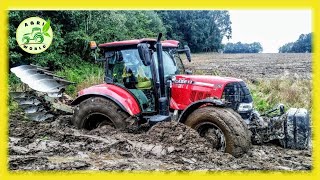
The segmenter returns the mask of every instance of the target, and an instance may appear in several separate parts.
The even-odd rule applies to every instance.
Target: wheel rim
[[[113,122],[110,118],[105,115],[104,114],[95,112],[96,113],[92,113],[86,116],[85,121],[85,128],[89,130],[90,130],[107,125],[111,126],[115,128],[116,128]]]
[[[200,136],[205,138],[207,140],[212,144],[213,148],[217,149],[218,151],[225,152],[226,148],[226,140],[225,136],[223,132],[217,125],[210,122],[205,122],[197,125],[195,128],[200,135]]]

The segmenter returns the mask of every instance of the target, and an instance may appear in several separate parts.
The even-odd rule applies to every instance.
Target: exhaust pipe
[[[168,99],[166,95],[165,88],[165,83],[164,70],[162,52],[162,46],[161,41],[162,33],[159,33],[157,40],[156,47],[158,64],[158,68],[160,84],[160,90],[159,107],[159,114],[162,115],[168,116],[169,114],[169,108]]]

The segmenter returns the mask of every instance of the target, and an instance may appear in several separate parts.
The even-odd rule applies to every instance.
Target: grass
[[[253,97],[255,107],[258,111],[263,112],[270,109],[280,103],[284,104],[287,109],[295,107],[304,108],[311,110],[311,80],[293,79],[271,79],[263,80],[261,79],[254,82],[255,83],[249,82],[248,85],[250,90]]]
[[[16,112],[16,111],[20,110],[19,105],[17,102],[10,98],[9,100],[8,107],[9,112]]]
[[[9,92],[19,92],[24,90],[25,89],[25,85],[21,83],[20,79],[16,76],[14,74],[10,73],[9,76],[9,84],[8,89],[9,87]]]
[[[100,84],[104,82],[104,69],[98,64],[84,63],[80,64],[80,65],[65,69],[57,72],[57,75],[62,76],[64,76],[67,80],[77,83],[74,85],[67,86],[66,93],[74,97],[76,96],[77,92],[83,89],[91,86],[94,85]]]

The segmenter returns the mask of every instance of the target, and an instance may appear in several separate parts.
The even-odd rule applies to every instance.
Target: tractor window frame
[[[179,73],[177,74],[185,74],[185,67],[179,54],[178,53],[174,53],[173,52],[172,57],[174,60],[175,62],[176,60],[176,64],[179,70]]]

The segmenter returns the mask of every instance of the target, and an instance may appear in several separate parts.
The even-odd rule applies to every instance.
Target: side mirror
[[[187,58],[190,63],[191,61],[191,53],[190,49],[186,44],[184,47]]]
[[[145,66],[149,66],[151,63],[151,57],[148,45],[145,43],[141,43],[137,45],[138,50],[140,58]]]

